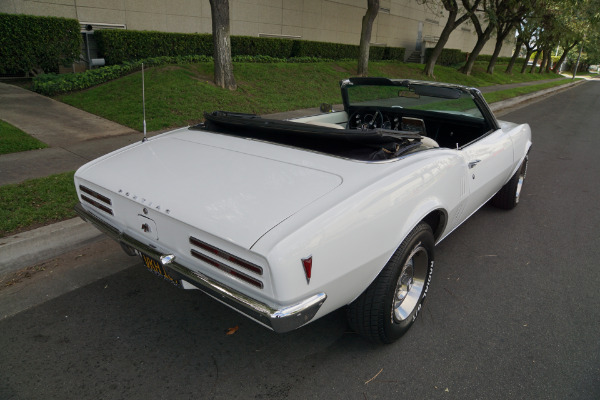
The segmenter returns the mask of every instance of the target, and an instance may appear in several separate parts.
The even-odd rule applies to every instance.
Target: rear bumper
[[[256,300],[199,272],[194,271],[174,261],[162,266],[173,277],[187,282],[219,301],[225,304],[276,332],[281,333],[293,330],[311,321],[325,301],[327,297],[325,293],[318,293],[292,305],[277,308]],[[158,260],[164,255],[147,245],[122,232],[85,210],[81,204],[77,204],[74,209],[80,217],[90,223],[116,241],[139,252]]]

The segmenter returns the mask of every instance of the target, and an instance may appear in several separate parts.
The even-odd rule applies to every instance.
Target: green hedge
[[[479,55],[476,61],[480,61],[489,62],[491,59],[492,55]],[[496,61],[496,63],[509,63],[512,57],[498,57]],[[517,58],[516,63],[522,63],[524,60],[524,58]]]
[[[170,64],[179,64],[183,63],[212,61],[212,58],[205,56],[189,56],[185,57],[161,57],[151,58],[130,62],[125,62],[120,65],[113,65],[85,71],[85,72],[73,74],[45,74],[34,77],[32,88],[34,91],[44,95],[51,96],[72,91],[85,89],[126,75],[141,69],[142,62],[146,67]]]
[[[467,60],[467,53],[457,49],[443,49],[436,63],[438,65],[449,66],[458,64],[463,63]],[[480,62],[489,62],[492,56],[493,55],[479,55],[476,61]],[[496,63],[507,63],[510,61],[511,57],[498,57]],[[426,48],[426,60],[428,60],[434,48]],[[524,58],[518,58],[515,63],[520,63],[524,62]]]
[[[436,65],[449,66],[465,62],[466,58],[466,54],[460,50],[456,49],[448,49],[444,48],[436,61]],[[426,62],[428,61],[430,56],[433,51],[433,48],[427,48],[425,51],[425,56]]]
[[[34,68],[41,68],[47,72],[52,71],[57,73],[59,65],[71,63],[79,57],[81,40],[79,22],[73,19],[0,13],[0,73],[7,74],[14,74],[27,72]]]
[[[98,46],[100,55],[105,58],[107,65],[112,65],[148,57],[198,55],[213,56],[212,36],[208,34],[187,34],[146,31],[118,30],[100,30],[95,32],[95,36]],[[274,38],[265,38],[242,36],[231,36],[232,56],[266,56],[283,59],[302,57],[312,57],[332,59],[358,59],[359,47],[355,45]],[[374,60],[403,60],[405,48],[381,47],[372,46],[370,52],[370,58]]]
[[[123,62],[155,57],[168,56],[201,55],[212,56],[213,48],[211,35],[203,34],[192,34],[170,33],[151,31],[117,30],[98,30],[93,33],[98,46],[99,55],[105,58],[107,65],[123,64]]]

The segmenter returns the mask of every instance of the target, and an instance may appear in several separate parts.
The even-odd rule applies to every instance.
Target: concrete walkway
[[[84,163],[114,148],[125,145],[141,135],[135,131],[105,119],[16,86],[0,83],[0,118],[50,146],[49,148],[0,156],[0,185],[19,182],[29,179],[74,170]]]

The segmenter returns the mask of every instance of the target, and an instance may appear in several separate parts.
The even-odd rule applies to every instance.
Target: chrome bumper
[[[256,300],[201,273],[194,271],[174,261],[163,266],[173,278],[184,280],[207,294],[254,320],[279,333],[291,331],[311,321],[326,299],[326,293],[319,293],[294,304],[279,308],[275,308]],[[122,232],[85,210],[81,204],[77,204],[74,209],[82,219],[90,223],[116,241],[158,260],[164,255],[147,245]]]

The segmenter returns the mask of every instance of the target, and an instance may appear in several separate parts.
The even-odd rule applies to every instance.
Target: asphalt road
[[[390,346],[373,345],[348,330],[342,310],[283,336],[272,333],[200,293],[179,290],[155,278],[136,261],[119,254],[115,246],[101,242],[60,259],[32,277],[0,291],[0,316],[11,315],[0,320],[0,399],[439,399],[600,399],[600,184],[600,82],[595,80],[505,115],[503,119],[531,124],[535,137],[522,199],[517,209],[507,212],[485,206],[437,247],[436,265],[427,303],[418,321],[400,341]],[[240,329],[230,336],[225,332],[236,326]],[[83,273],[102,270],[99,276]]]

